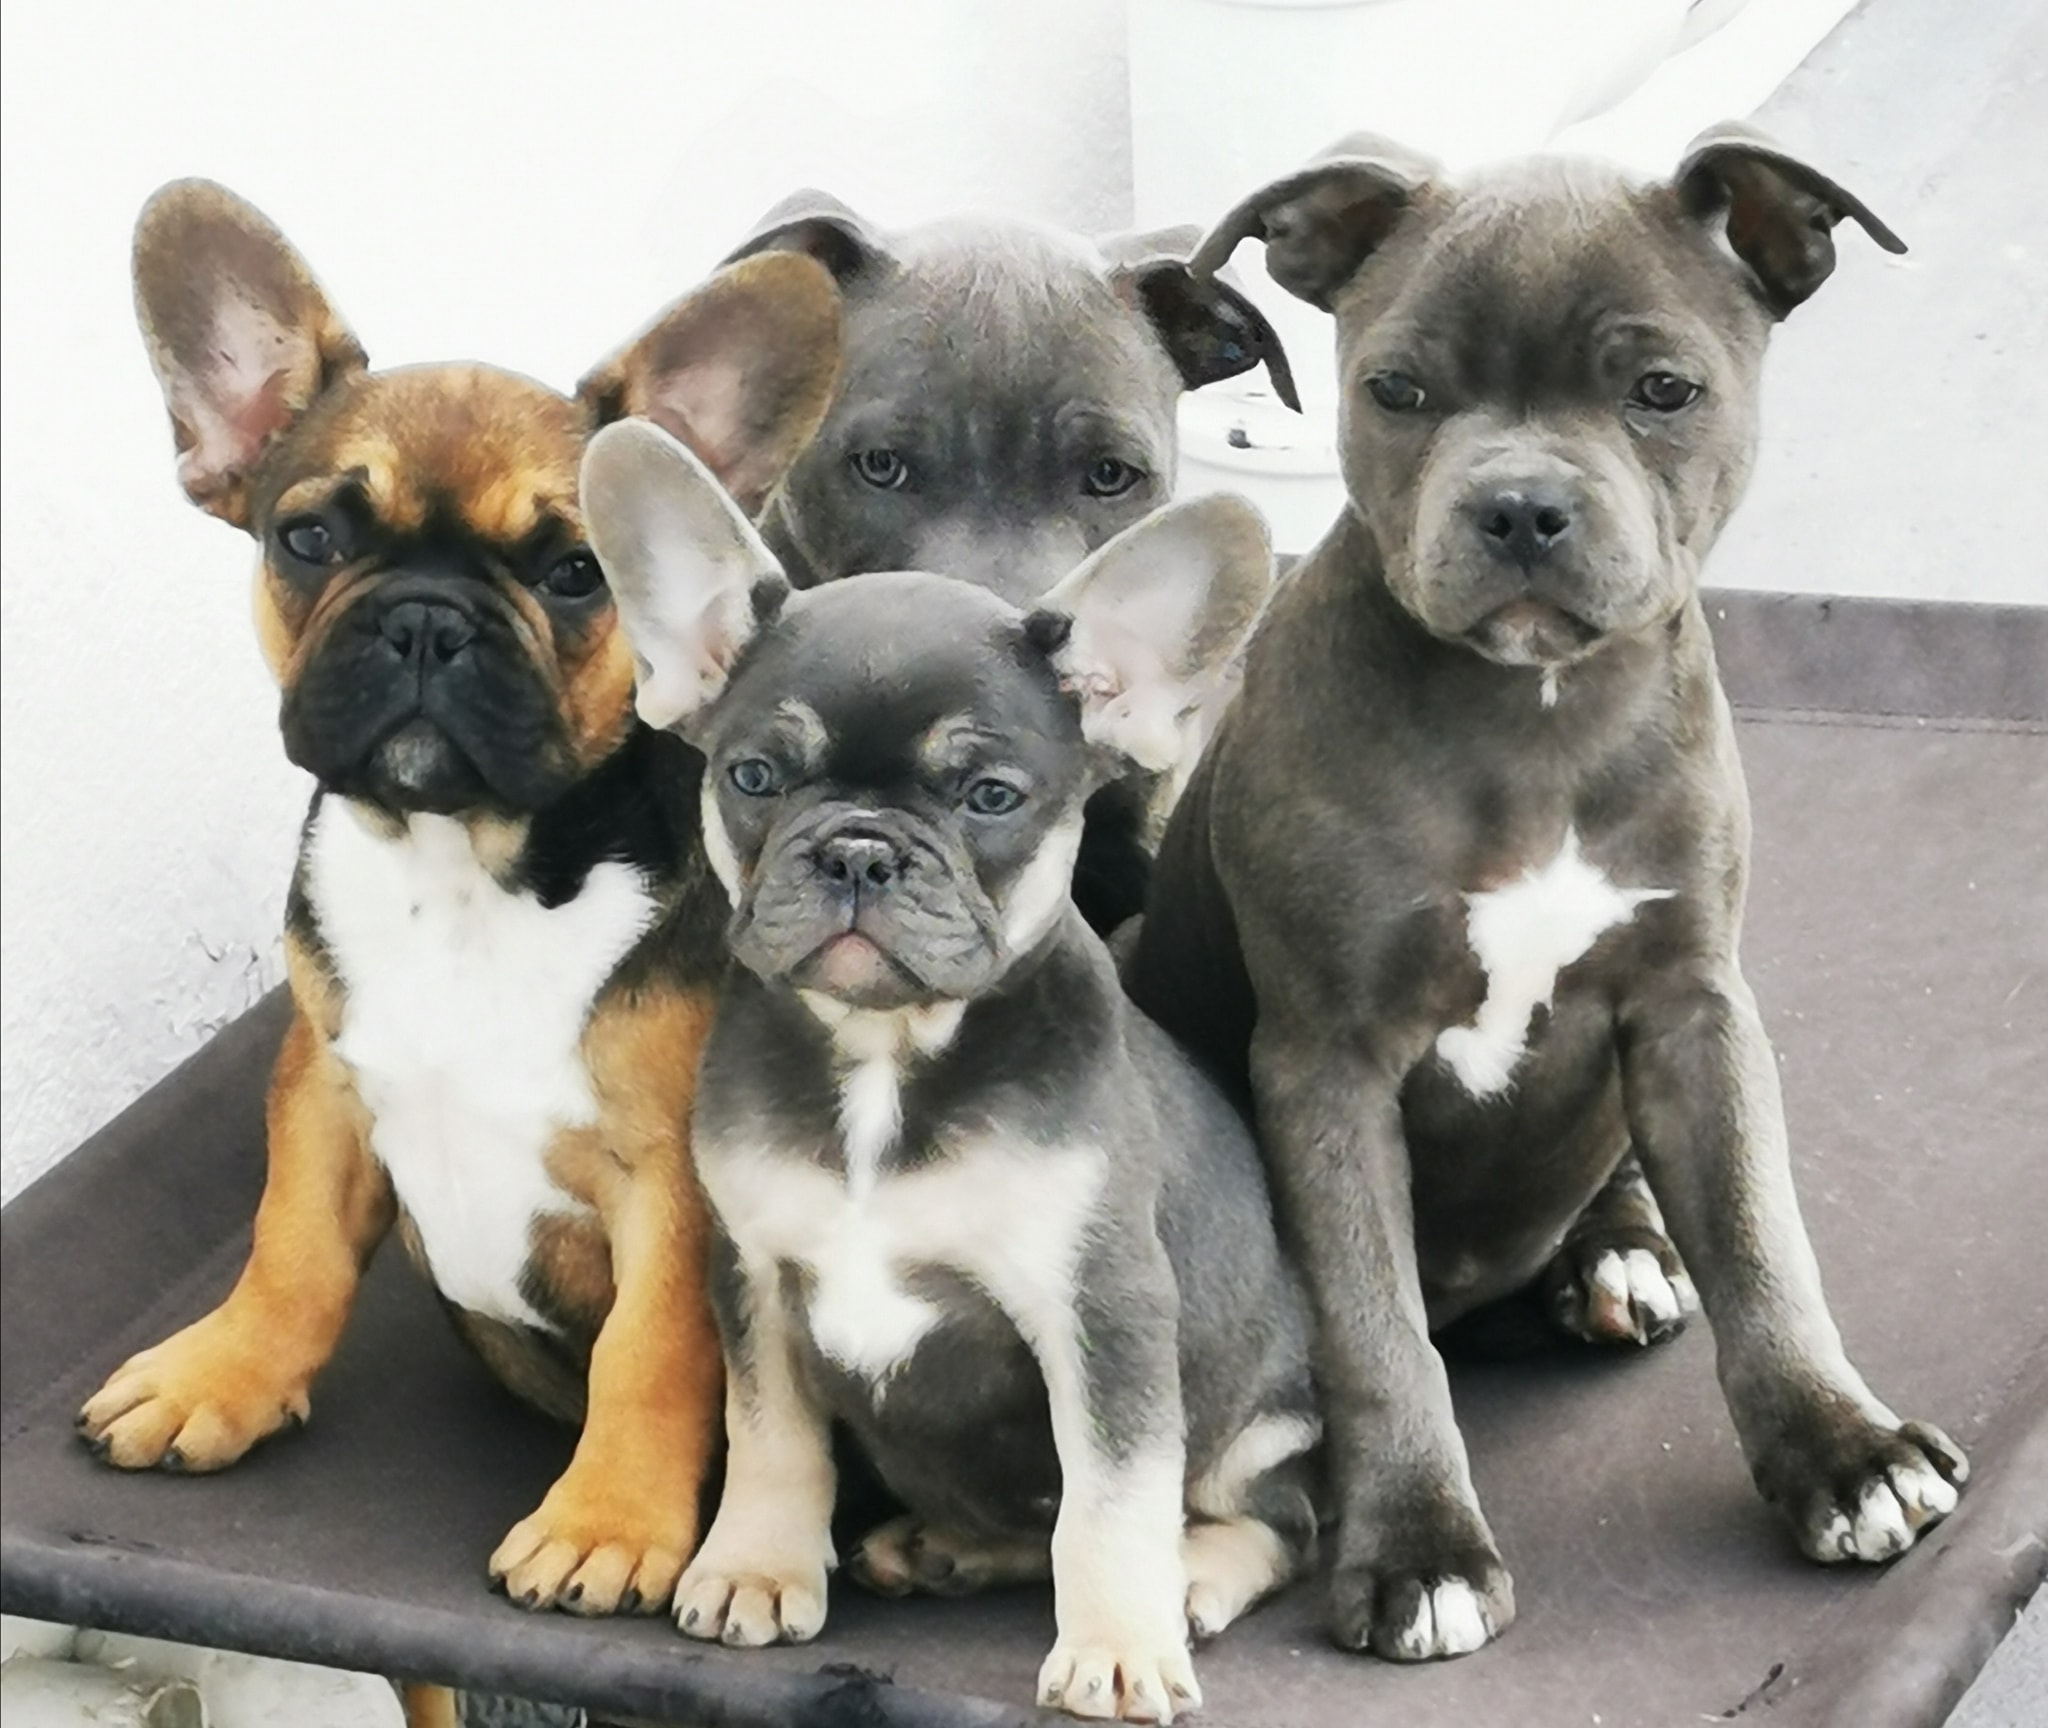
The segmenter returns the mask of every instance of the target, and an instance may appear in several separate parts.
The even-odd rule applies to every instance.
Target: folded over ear
[[[663,312],[645,331],[586,375],[577,389],[599,426],[630,415],[649,418],[689,445],[747,511],[756,512],[822,423],[836,389],[843,352],[839,298],[830,274],[812,258],[778,253],[729,265]]]
[[[367,366],[364,350],[321,291],[302,258],[262,213],[216,183],[191,178],[166,185],[149,200],[138,221],[133,244],[133,268],[138,320],[172,420],[179,480],[195,504],[238,526],[250,525],[250,478],[268,447],[330,386]]]
[[[789,589],[779,565],[712,471],[689,448],[647,419],[620,422],[598,432],[585,452],[579,490],[587,535],[607,578],[620,619],[636,659],[638,713],[652,726],[682,729],[721,693],[732,667],[758,630],[777,615]]]
[[[1320,309],[1329,311],[1333,296],[1396,227],[1420,188],[1438,176],[1437,166],[1428,159],[1374,135],[1358,133],[1337,142],[1305,168],[1266,185],[1238,204],[1213,227],[1189,260],[1196,277],[1212,275],[1247,237],[1265,243],[1267,272],[1287,290]]]
[[[1907,245],[1855,196],[1748,126],[1731,121],[1708,129],[1691,144],[1673,180],[1684,209],[1701,220],[1725,217],[1724,235],[1730,248],[1748,269],[1764,302],[1780,319],[1805,300],[1832,274],[1836,253],[1830,230],[1845,217],[1853,218],[1886,251],[1904,254]]]
[[[1262,609],[1275,575],[1272,551],[1264,518],[1245,500],[1220,493],[1169,504],[1113,538],[1054,588],[1027,620],[1027,634],[1081,701],[1084,736],[1148,769],[1163,771],[1176,765],[1183,750],[1183,722],[1217,692]]]
[[[726,263],[768,251],[786,251],[807,255],[826,267],[842,286],[886,257],[887,247],[880,235],[848,206],[828,193],[808,188],[790,194],[762,217],[748,237],[727,256]]]
[[[1198,276],[1187,262],[1201,238],[1199,230],[1188,225],[1147,232],[1118,234],[1096,241],[1111,265],[1111,285],[1122,299],[1146,316],[1190,390],[1264,366],[1277,396],[1297,412],[1300,404],[1287,356],[1276,332],[1259,308],[1233,284],[1212,271]]]

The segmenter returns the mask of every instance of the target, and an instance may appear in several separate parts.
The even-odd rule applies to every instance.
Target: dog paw
[[[1347,1649],[1367,1649],[1388,1660],[1415,1662],[1455,1657],[1476,1651],[1504,1632],[1515,1616],[1512,1583],[1504,1567],[1491,1557],[1476,1556],[1437,1570],[1397,1565],[1338,1565],[1330,1576],[1329,1625],[1333,1640]]]
[[[78,1412],[75,1426],[99,1458],[118,1467],[200,1473],[217,1471],[235,1462],[259,1441],[283,1429],[303,1424],[310,1415],[310,1375],[282,1372],[273,1355],[212,1315],[124,1363]]]
[[[1811,1481],[1812,1471],[1779,1469],[1764,1491],[1788,1511],[1800,1547],[1811,1558],[1827,1564],[1844,1561],[1884,1562],[1909,1550],[1921,1532],[1953,1511],[1970,1470],[1965,1455],[1944,1433],[1928,1424],[1907,1422],[1890,1431],[1874,1423]],[[1809,1478],[1804,1487],[1790,1485],[1801,1474]]]
[[[1191,1523],[1182,1540],[1182,1559],[1188,1582],[1185,1604],[1190,1636],[1199,1641],[1214,1638],[1262,1598],[1286,1582],[1296,1567],[1297,1555],[1273,1528],[1248,1517]]]
[[[1050,1570],[1050,1545],[1046,1539],[979,1537],[906,1514],[876,1528],[864,1538],[849,1561],[849,1573],[865,1587],[891,1597],[917,1592],[943,1596],[962,1596],[1000,1585],[1047,1577]]]
[[[825,1623],[827,1583],[825,1564],[802,1561],[756,1561],[731,1565],[716,1557],[702,1556],[686,1570],[675,1592],[674,1609],[678,1630],[693,1638],[739,1647],[761,1647],[781,1642],[802,1643],[815,1639]]]
[[[1597,1344],[1655,1345],[1675,1337],[1699,1310],[1698,1296],[1674,1249],[1666,1242],[1655,1248],[1615,1243],[1596,1238],[1564,1245],[1543,1274],[1550,1313],[1563,1331]]]
[[[1176,1714],[1200,1708],[1201,1696],[1187,1648],[1169,1643],[1150,1645],[1143,1639],[1060,1639],[1041,1667],[1038,1685],[1038,1704],[1083,1718],[1169,1724]]]
[[[594,1486],[579,1478],[573,1469],[557,1482],[534,1513],[514,1525],[490,1557],[489,1577],[515,1604],[534,1611],[556,1608],[576,1614],[658,1613],[668,1604],[695,1540],[695,1495],[682,1487],[647,1492],[641,1483]]]

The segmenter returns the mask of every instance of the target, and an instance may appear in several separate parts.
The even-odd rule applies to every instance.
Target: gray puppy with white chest
[[[592,443],[582,475],[585,519],[636,651],[640,713],[703,751],[706,847],[733,901],[733,967],[706,1047],[693,1120],[694,1155],[724,1241],[714,1292],[729,1363],[727,1484],[717,1518],[675,1596],[683,1631],[744,1646],[814,1637],[823,1623],[834,1491],[828,1424],[842,1420],[910,1513],[866,1538],[853,1569],[877,1588],[955,1590],[1052,1572],[1059,1639],[1040,1676],[1040,1699],[1084,1715],[1163,1721],[1199,1700],[1187,1649],[1293,1575],[1314,1539],[1308,1454],[1319,1432],[1309,1379],[1307,1307],[1280,1254],[1258,1156],[1241,1116],[1169,1040],[1133,1009],[1068,892],[1086,797],[1107,776],[1166,752],[1241,645],[1271,582],[1271,551],[1256,513],[1230,498],[1174,506],[1113,540],[1027,614],[983,589],[942,576],[892,573],[794,594],[772,553],[694,457],[652,425],[630,424]]]
[[[1512,1586],[1475,1497],[1431,1330],[1544,1276],[1572,1326],[1651,1338],[1678,1319],[1688,1291],[1662,1224],[1691,1268],[1716,1336],[1720,1377],[1753,1477],[1814,1559],[1886,1560],[1953,1507],[1967,1464],[1938,1429],[1898,1419],[1844,1355],[1794,1197],[1776,1067],[1738,957],[1749,835],[1746,791],[1695,579],[1745,484],[1756,444],[1758,374],[1769,329],[1830,274],[1833,225],[1850,216],[1888,250],[1903,247],[1855,197],[1748,131],[1724,127],[1699,139],[1671,181],[1645,185],[1593,164],[1539,159],[1455,183],[1383,140],[1355,137],[1230,213],[1196,255],[1199,270],[1256,236],[1278,281],[1335,316],[1347,511],[1280,593],[1249,651],[1244,685],[1171,822],[1128,978],[1138,1002],[1252,1093],[1281,1217],[1311,1283],[1337,1516],[1328,1622],[1337,1642],[1411,1660],[1476,1649],[1513,1617]]]

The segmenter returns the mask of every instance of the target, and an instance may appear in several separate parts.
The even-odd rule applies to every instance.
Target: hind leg
[[[1662,1215],[1632,1151],[1576,1220],[1537,1283],[1548,1315],[1566,1333],[1595,1343],[1653,1345],[1676,1336],[1699,1307],[1695,1288],[1665,1230]]]
[[[863,1538],[848,1564],[850,1573],[861,1584],[884,1595],[900,1596],[916,1592],[945,1596],[964,1595],[1004,1585],[1045,1580],[1051,1573],[1050,1535],[985,1536],[906,1514],[879,1526]]]
[[[1188,1520],[1181,1545],[1187,1581],[1186,1609],[1190,1633],[1198,1642],[1216,1636],[1253,1606],[1301,1574],[1312,1556],[1316,1529],[1311,1452],[1320,1435],[1313,1418],[1275,1412],[1253,1420],[1212,1467],[1190,1485]]]

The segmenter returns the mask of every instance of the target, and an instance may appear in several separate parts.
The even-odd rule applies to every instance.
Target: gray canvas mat
[[[1356,1722],[1574,1728],[1730,1719],[1849,1725],[1937,1723],[2007,1628],[2048,1555],[2048,612],[1724,595],[1710,599],[1753,791],[1757,837],[1746,959],[1782,1063],[1803,1204],[1851,1353],[1896,1408],[1941,1422],[1972,1452],[1977,1474],[1958,1514],[1902,1562],[1879,1572],[1807,1564],[1750,1487],[1716,1388],[1704,1326],[1659,1351],[1460,1367],[1453,1383],[1479,1487],[1517,1581],[1521,1618],[1503,1642],[1471,1658],[1414,1670],[1333,1651],[1315,1631],[1313,1589],[1297,1588],[1203,1652],[1204,1723],[1308,1728]],[[261,1178],[261,1091],[284,1018],[275,999],[235,1025],[0,1214],[0,1604],[8,1611],[703,1724],[990,1724],[1020,1721],[1053,1627],[1043,1588],[960,1602],[882,1602],[835,1582],[830,1625],[815,1646],[750,1654],[704,1649],[660,1621],[596,1622],[526,1614],[486,1590],[484,1558],[567,1460],[570,1438],[512,1402],[459,1346],[418,1276],[397,1251],[379,1256],[336,1361],[316,1387],[314,1423],[214,1479],[127,1476],[95,1463],[70,1432],[72,1412],[112,1366],[212,1305],[238,1270]]]

